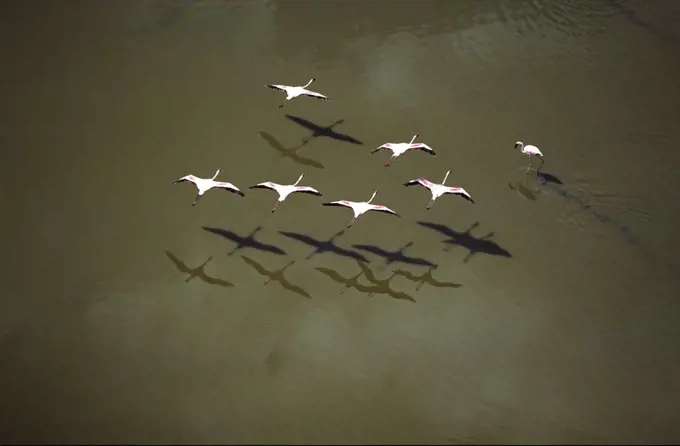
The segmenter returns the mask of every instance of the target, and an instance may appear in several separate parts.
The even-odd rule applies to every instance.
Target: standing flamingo
[[[242,197],[245,196],[237,187],[230,183],[226,182],[214,181],[220,172],[218,168],[213,177],[208,179],[206,178],[200,178],[193,175],[188,175],[178,179],[174,183],[176,184],[188,181],[193,183],[198,189],[198,194],[191,206],[195,206],[200,198],[209,190],[213,188],[220,188],[224,190],[227,190]]]
[[[415,139],[419,136],[416,134],[409,143],[386,143],[375,149],[370,153],[371,155],[383,149],[387,149],[392,151],[393,153],[384,166],[389,167],[396,158],[401,155],[412,149],[416,149],[421,150],[431,155],[436,155],[436,153],[431,147],[426,144],[422,143],[414,143]]]
[[[527,145],[525,146],[523,142],[517,141],[514,146],[515,149],[520,149],[521,153],[529,157],[530,157],[530,162],[525,173],[529,173],[532,163],[534,157],[539,157],[541,163],[536,171],[537,175],[538,175],[541,167],[543,166],[544,160],[542,152],[536,146],[532,145]]]
[[[324,195],[317,190],[308,186],[297,186],[304,176],[304,174],[301,174],[297,181],[291,185],[285,185],[269,182],[264,182],[250,187],[249,189],[262,188],[273,190],[279,194],[279,198],[271,212],[274,213],[285,199],[291,194],[296,192],[307,193],[319,196]]]
[[[285,103],[299,96],[304,95],[311,97],[318,98],[316,99],[331,100],[324,95],[307,89],[310,84],[316,80],[314,77],[308,83],[303,86],[291,86],[272,84],[265,85],[269,88],[278,90],[285,91],[287,95],[285,100],[283,104],[279,105],[279,109],[283,107]]]
[[[450,173],[450,169],[446,173],[442,183],[440,184],[434,183],[422,177],[404,183],[403,186],[421,185],[427,188],[431,191],[432,197],[426,209],[429,210],[433,204],[435,200],[445,194],[455,194],[460,196],[474,204],[475,202],[466,190],[460,187],[449,187],[444,185]]]
[[[342,206],[352,208],[354,215],[347,227],[347,228],[351,227],[359,216],[369,211],[376,211],[388,213],[400,217],[396,212],[387,207],[380,205],[376,205],[370,204],[377,194],[376,190],[367,202],[356,202],[344,200],[321,203],[325,206]]]

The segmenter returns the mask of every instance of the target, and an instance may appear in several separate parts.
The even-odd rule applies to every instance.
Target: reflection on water
[[[312,296],[302,288],[289,282],[284,275],[284,271],[295,263],[295,260],[292,260],[282,268],[278,270],[268,270],[263,266],[254,260],[248,257],[241,255],[242,259],[251,266],[259,273],[269,278],[263,283],[266,285],[273,281],[280,283],[283,288],[307,298],[311,298]]]
[[[411,281],[416,282],[416,291],[420,290],[420,289],[425,283],[429,284],[434,287],[440,287],[459,288],[463,286],[457,283],[449,282],[442,282],[435,279],[431,272],[437,268],[437,266],[432,266],[424,273],[417,275],[405,270],[399,269],[395,270],[395,274],[406,278]]]
[[[301,165],[323,169],[324,165],[317,161],[297,154],[300,148],[306,145],[307,141],[304,141],[297,146],[290,148],[286,148],[271,135],[261,130],[259,134],[271,147],[279,152],[282,157],[288,158]]]
[[[503,248],[493,241],[489,239],[494,235],[494,231],[480,237],[473,236],[470,232],[474,229],[479,226],[478,222],[473,223],[468,229],[462,232],[453,229],[445,225],[431,222],[417,221],[418,224],[438,232],[450,238],[441,242],[452,246],[446,247],[444,251],[449,251],[453,245],[462,247],[469,251],[463,261],[466,264],[476,253],[481,253],[489,255],[511,258],[510,252]]]
[[[225,280],[208,276],[204,271],[204,267],[212,260],[212,255],[201,265],[195,268],[191,268],[189,267],[172,253],[166,250],[165,253],[170,260],[174,263],[178,270],[189,275],[185,280],[186,283],[197,277],[205,282],[213,285],[217,285],[225,287],[233,287],[233,284]]]
[[[526,199],[533,201],[537,199],[536,195],[539,191],[537,190],[533,191],[529,188],[528,184],[529,180],[529,173],[523,175],[523,179],[522,182],[509,182],[508,185],[511,190],[516,190],[520,196]]]

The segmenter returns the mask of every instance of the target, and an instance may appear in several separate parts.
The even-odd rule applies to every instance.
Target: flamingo
[[[291,194],[296,192],[307,193],[318,196],[322,196],[324,195],[317,190],[308,186],[297,186],[304,176],[304,174],[301,174],[296,182],[291,185],[285,185],[269,182],[264,182],[250,187],[249,189],[261,188],[274,190],[279,194],[279,198],[271,212],[274,213],[285,199]]]
[[[344,200],[321,203],[325,206],[344,206],[353,209],[354,215],[347,227],[347,228],[351,227],[359,216],[369,211],[376,211],[383,212],[400,217],[400,215],[386,206],[370,204],[377,194],[376,190],[367,202],[356,202]]]
[[[218,168],[216,172],[212,178],[200,178],[190,174],[178,179],[173,183],[176,184],[188,181],[194,184],[198,189],[198,194],[191,206],[195,206],[200,198],[209,190],[213,188],[220,188],[232,192],[244,198],[245,194],[232,184],[227,182],[214,181],[220,172]]]
[[[520,149],[521,153],[530,157],[530,162],[525,173],[529,173],[532,163],[533,157],[537,156],[541,159],[541,163],[536,171],[537,176],[544,162],[543,154],[536,146],[532,145],[524,145],[524,143],[520,141],[517,141],[514,146],[515,149]]]
[[[291,86],[272,84],[266,84],[265,86],[272,89],[284,91],[286,92],[287,96],[283,104],[279,105],[279,108],[282,108],[286,102],[291,100],[299,96],[304,95],[316,98],[330,101],[330,99],[324,95],[307,89],[310,84],[316,80],[315,78],[311,78],[308,83],[303,86]]]
[[[436,153],[431,147],[426,144],[422,143],[414,143],[415,139],[420,135],[415,134],[412,139],[409,143],[386,143],[375,149],[370,153],[371,155],[383,149],[390,149],[393,153],[390,159],[385,163],[384,167],[389,167],[396,158],[411,149],[418,149],[423,151],[431,155],[436,155]]]
[[[434,183],[422,177],[404,183],[403,186],[421,185],[427,188],[431,191],[432,197],[426,209],[429,210],[435,201],[435,200],[445,194],[454,194],[458,195],[474,204],[475,202],[466,190],[460,187],[449,187],[444,185],[450,173],[450,169],[446,173],[442,183],[440,184]]]

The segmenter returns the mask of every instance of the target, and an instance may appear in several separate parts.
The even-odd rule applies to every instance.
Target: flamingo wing
[[[295,187],[294,192],[306,193],[318,196],[323,196],[323,194],[317,190],[311,187],[307,186],[306,186]]]
[[[283,85],[269,84],[264,85],[269,88],[282,91],[286,91],[287,93],[287,88],[290,88],[287,86]]]
[[[424,187],[428,187],[429,188],[432,184],[431,182],[424,178],[416,178],[418,179],[411,180],[405,183],[403,183],[403,186],[409,186],[420,185]]]
[[[414,143],[416,144],[412,144],[410,148],[414,149],[421,150],[431,155],[436,155],[436,153],[431,147],[426,144],[422,143]]]
[[[345,207],[352,208],[352,202],[344,200],[342,200],[338,201],[326,202],[322,203],[323,206],[340,206]]]
[[[474,204],[475,203],[471,196],[470,195],[465,189],[458,187],[450,187],[445,190],[445,193],[448,193],[457,195],[469,201]]]
[[[369,210],[387,213],[393,215],[400,217],[401,217],[399,214],[389,208],[385,206],[379,205],[371,205],[371,207]]]
[[[371,155],[383,149],[390,149],[391,151],[391,143],[386,143],[378,147],[369,153]]]
[[[234,185],[230,183],[226,182],[217,182],[214,187],[220,188],[220,189],[229,191],[242,197],[246,196],[245,195],[241,190]]]
[[[326,96],[324,95],[313,91],[307,90],[303,90],[302,94],[308,96],[313,97],[318,99],[327,100],[331,100]]]
[[[185,176],[180,178],[175,181],[175,183],[191,182],[195,184],[198,179],[196,176],[192,175],[187,175]]]
[[[249,187],[249,189],[265,189],[276,190],[276,186],[279,186],[274,183],[268,182],[262,182],[264,183],[259,183],[255,185]]]

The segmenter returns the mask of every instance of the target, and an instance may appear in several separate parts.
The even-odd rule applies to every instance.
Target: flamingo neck
[[[297,186],[304,176],[304,175],[305,174],[301,175],[300,176],[296,182],[295,181],[294,186]]]
[[[444,185],[450,173],[450,171],[446,171],[448,172],[446,173],[442,183],[442,185]]]
[[[371,203],[372,201],[375,197],[377,193],[377,191],[375,191],[371,197],[367,202],[367,203]]]
[[[313,81],[313,79],[309,79],[311,80],[306,84],[302,87],[304,88],[307,88]]]
[[[211,179],[213,180],[217,177],[220,172],[220,170],[219,168]]]
[[[412,139],[409,144],[413,144],[413,143],[417,137],[418,136],[417,134],[413,136]]]

